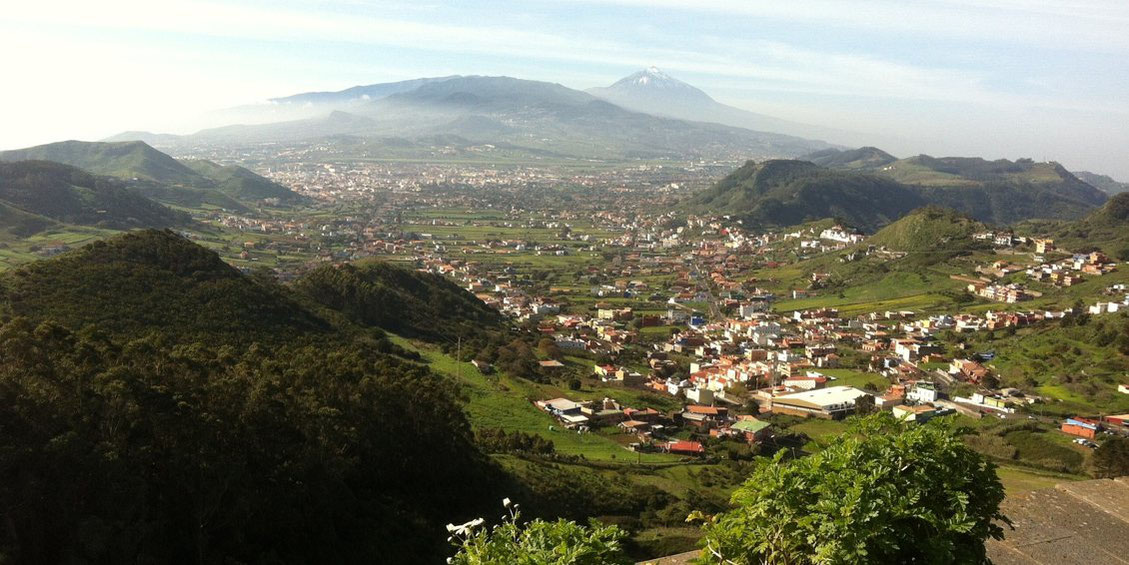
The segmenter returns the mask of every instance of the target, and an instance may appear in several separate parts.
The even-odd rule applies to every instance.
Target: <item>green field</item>
[[[405,339],[393,336],[393,340],[403,347],[420,352],[432,369],[439,373],[455,377],[461,382],[468,397],[466,408],[472,426],[476,428],[499,428],[509,431],[519,431],[538,435],[553,441],[557,451],[563,454],[583,456],[586,460],[629,463],[677,463],[680,457],[659,453],[636,453],[625,448],[611,436],[591,432],[583,434],[563,429],[550,415],[540,410],[533,404],[532,400],[554,398],[554,392],[564,392],[557,389],[540,390],[536,384],[521,381],[505,376],[483,376],[471,363],[459,363],[449,356]],[[584,397],[601,398],[606,394],[599,389],[578,393],[569,392],[572,398]],[[626,396],[639,398],[635,391],[623,391]]]

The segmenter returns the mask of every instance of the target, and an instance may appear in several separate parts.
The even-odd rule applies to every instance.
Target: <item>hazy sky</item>
[[[135,0],[40,0],[4,6],[0,20],[0,52],[5,53],[5,82],[0,88],[0,149],[70,138],[95,139],[128,129],[185,132],[197,125],[193,120],[206,111],[298,92],[447,74],[505,75],[557,82],[577,89],[603,85],[653,64],[732,105],[788,119],[901,138],[884,147],[901,156],[919,153],[1049,159],[1129,180],[1129,0],[965,0],[848,2],[844,0],[565,0],[510,2],[372,2],[363,0],[255,1]]]

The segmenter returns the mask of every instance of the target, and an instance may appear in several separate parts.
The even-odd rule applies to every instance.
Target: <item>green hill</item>
[[[127,180],[148,197],[171,204],[196,207],[204,205],[220,206],[233,209],[244,209],[242,204],[273,197],[283,201],[299,200],[299,196],[288,189],[241,167],[223,166],[207,161],[182,162],[140,141],[112,142],[94,142],[66,141],[17,150],[0,152],[0,161],[45,160],[67,164],[95,174],[111,176]]]
[[[243,275],[206,249],[168,231],[136,231],[0,275],[0,438],[0,503],[6,522],[0,537],[0,554],[14,562],[275,563],[435,563],[446,555],[444,524],[480,514],[516,490],[476,447],[455,387],[376,332],[340,327],[306,307],[304,299],[269,279]],[[461,312],[441,310],[429,323],[438,329]],[[374,274],[372,280],[393,288],[400,273]]]
[[[810,154],[801,159],[810,161],[818,165],[830,168],[859,169],[877,169],[894,162],[898,159],[878,148],[869,146],[856,149],[841,150],[832,148]]]
[[[874,163],[882,163],[884,153],[866,148],[854,152],[827,153],[815,160],[833,164],[834,168],[823,167],[809,161],[767,161],[760,164],[749,162],[688,202],[688,207],[693,210],[736,215],[758,225],[789,226],[820,218],[835,217],[853,225],[872,231],[921,206],[933,204],[959,211],[983,222],[1005,225],[1033,218],[1070,219],[1083,217],[1106,200],[1104,193],[1081,181],[1057,164],[1037,164],[1029,160],[989,162],[981,159],[915,157],[880,166],[863,164],[865,159],[872,158]]]
[[[59,226],[58,224],[48,218],[27,212],[7,203],[0,203],[0,234],[7,237],[0,237],[0,239],[11,238],[25,238],[48,229]]]
[[[172,232],[148,230],[130,233],[96,243],[54,259],[34,262],[0,277],[4,313],[36,320],[53,320],[76,330],[91,324],[116,335],[137,336],[155,329],[178,340],[204,339],[209,342],[246,343],[253,341],[279,341],[301,335],[329,332],[330,324],[305,310],[279,287],[258,283],[222,261],[217,255]]]
[[[29,160],[45,160],[67,164],[97,174],[122,178],[146,180],[170,184],[191,185],[202,182],[201,175],[170,156],[155,149],[141,141],[119,142],[86,142],[70,140],[23,149],[0,152],[0,160],[6,161]]]
[[[883,247],[889,250],[906,253],[903,262],[910,265],[934,265],[955,257],[992,249],[990,244],[972,239],[973,234],[986,231],[987,226],[959,212],[937,206],[929,206],[914,211],[880,230],[868,240],[868,244]]]
[[[871,231],[926,203],[914,191],[894,181],[877,175],[830,170],[806,161],[790,160],[771,160],[758,164],[750,161],[720,181],[713,187],[693,197],[688,204],[693,209],[735,214],[754,224],[760,225],[789,226],[817,219],[834,217],[852,225]]]
[[[75,329],[91,324],[118,335],[138,335],[155,328],[178,339],[206,339],[211,342],[280,342],[299,336],[310,336],[374,327],[437,342],[462,333],[484,333],[505,329],[504,317],[443,277],[384,263],[317,268],[290,287],[246,275],[221,260],[218,255],[170,231],[144,230],[97,242],[58,258],[31,263],[0,277],[4,313],[39,320],[51,319]]]
[[[187,224],[191,220],[186,214],[175,212],[127,188],[120,181],[95,176],[71,166],[45,161],[22,161],[10,163],[0,162],[0,203],[12,208],[4,214],[11,224],[5,222],[9,232],[24,237],[48,227],[49,223],[36,216],[68,224],[90,225],[116,229],[128,229],[140,227],[167,227]]]
[[[1120,182],[1106,175],[1098,174],[1086,171],[1074,171],[1073,174],[1081,180],[1095,187],[1100,189],[1110,195],[1113,195],[1129,191],[1129,183]]]
[[[1083,251],[1098,249],[1121,260],[1129,260],[1129,192],[1115,195],[1102,207],[1079,221],[1045,223],[1031,222],[1023,226],[1025,233],[1053,238],[1059,248],[1075,251]]]
[[[984,224],[958,212],[935,206],[929,206],[914,211],[878,231],[868,240],[869,244],[885,247],[893,251],[910,252],[932,251],[940,247],[948,247],[955,245],[967,248],[973,242],[972,235],[986,230]]]
[[[431,341],[450,340],[459,335],[466,337],[506,327],[503,316],[447,279],[382,262],[358,265],[328,266],[318,267],[295,282],[295,290],[322,306],[341,313],[349,320],[365,326],[373,326],[404,335],[423,338]]]
[[[214,181],[218,190],[235,199],[242,201],[256,201],[268,199],[274,199],[284,202],[294,201],[299,199],[298,195],[286,187],[259,175],[243,167],[232,165],[225,166],[206,160],[188,160],[183,163],[196,172]]]

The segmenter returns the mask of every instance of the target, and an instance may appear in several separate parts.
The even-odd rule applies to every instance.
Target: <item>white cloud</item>
[[[1129,3],[1117,0],[1046,1],[1036,0],[870,0],[861,2],[838,0],[631,0],[610,0],[614,4],[650,9],[672,9],[793,22],[817,22],[823,25],[926,37],[953,37],[997,42],[1030,44],[1112,52],[1129,51],[1129,34],[1124,32],[1129,22]],[[584,4],[608,3],[603,0],[572,0]]]

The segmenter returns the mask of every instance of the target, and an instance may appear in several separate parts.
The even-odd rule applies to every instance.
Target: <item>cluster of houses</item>
[[[616,427],[621,433],[633,435],[635,440],[631,445],[633,449],[643,451],[660,451],[683,455],[703,455],[706,449],[701,442],[676,438],[675,432],[684,429],[706,436],[717,438],[730,438],[755,444],[771,436],[770,424],[749,415],[731,415],[728,407],[697,404],[686,405],[682,410],[664,414],[651,408],[637,409],[623,406],[608,397],[598,401],[588,400],[574,401],[564,397],[534,402],[537,407],[553,416],[563,427],[583,433],[599,427]]]

